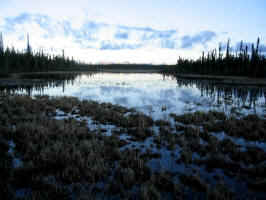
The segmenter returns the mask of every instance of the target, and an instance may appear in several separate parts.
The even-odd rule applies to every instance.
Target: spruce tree
[[[29,38],[29,34],[27,34],[27,49],[26,50],[27,54],[31,54],[31,50]]]
[[[0,34],[0,52],[1,54],[4,53],[4,46],[3,42],[2,31]]]

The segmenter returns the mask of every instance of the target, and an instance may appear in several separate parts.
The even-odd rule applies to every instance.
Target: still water
[[[266,109],[266,87],[246,87],[214,84],[210,81],[188,80],[180,79],[155,73],[151,74],[129,73],[97,73],[91,74],[85,73],[77,75],[70,80],[48,80],[40,84],[25,87],[21,86],[11,88],[9,91],[2,86],[0,90],[16,93],[26,93],[30,95],[71,96],[77,97],[80,99],[94,100],[100,102],[109,102],[113,104],[118,104],[126,107],[135,108],[140,111],[153,116],[153,118],[158,119],[168,117],[169,113],[183,114],[187,112],[212,110],[213,109],[226,112],[228,114],[232,113],[238,116],[245,115],[249,113],[255,113],[261,116],[265,117]]]

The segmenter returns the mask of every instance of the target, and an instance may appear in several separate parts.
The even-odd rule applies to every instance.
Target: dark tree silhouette
[[[72,58],[71,60],[63,54],[62,56],[53,56],[44,54],[42,50],[34,54],[30,45],[29,34],[27,34],[27,42],[26,51],[18,51],[13,48],[11,49],[7,47],[5,50],[3,49],[0,54],[0,76],[6,76],[10,73],[29,72],[38,72],[58,70],[62,71],[63,70],[76,70],[83,69],[89,67],[86,64],[75,61]],[[0,42],[2,48],[3,38],[1,33]]]
[[[3,40],[2,31],[0,34],[0,53],[3,53],[4,51],[4,47]]]
[[[218,56],[216,49],[207,53],[207,57],[205,52],[203,52],[201,57],[196,60],[191,60],[179,58],[177,62],[176,69],[176,73],[185,73],[211,75],[237,76],[245,76],[257,78],[266,78],[266,58],[264,54],[260,54],[260,40],[258,37],[256,45],[252,44],[251,49],[241,41],[239,47],[234,54],[231,51],[230,40],[228,40],[225,50],[225,56],[223,56],[222,50],[222,46],[223,45],[219,44],[218,51]]]
[[[29,34],[27,34],[27,47],[26,52],[29,54],[31,54],[31,48],[29,38]]]

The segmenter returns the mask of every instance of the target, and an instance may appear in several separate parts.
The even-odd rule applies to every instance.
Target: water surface
[[[13,88],[12,92],[21,93],[26,93],[30,95],[70,96],[74,96],[80,99],[94,100],[100,102],[109,102],[113,104],[118,104],[126,107],[135,108],[140,111],[153,116],[155,119],[168,117],[168,113],[182,114],[186,112],[201,111],[205,111],[213,109],[226,112],[227,114],[232,113],[236,114],[240,116],[250,113],[255,113],[263,116],[266,109],[266,88],[262,87],[248,87],[214,84],[210,81],[189,80],[179,79],[155,73],[150,74],[146,73],[103,73],[87,74],[78,74],[75,79],[59,81],[47,81],[46,84],[23,88]]]

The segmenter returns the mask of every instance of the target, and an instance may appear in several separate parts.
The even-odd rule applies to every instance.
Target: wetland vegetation
[[[250,115],[240,118],[229,116],[217,111],[201,112],[195,112],[179,115],[171,113],[169,120],[155,120],[151,117],[136,110],[108,103],[102,103],[70,97],[60,97],[15,95],[1,98],[1,114],[0,118],[1,144],[1,187],[2,197],[17,199],[91,199],[99,198],[116,199],[180,199],[209,198],[214,199],[265,198],[266,152],[266,120],[255,115]]]

